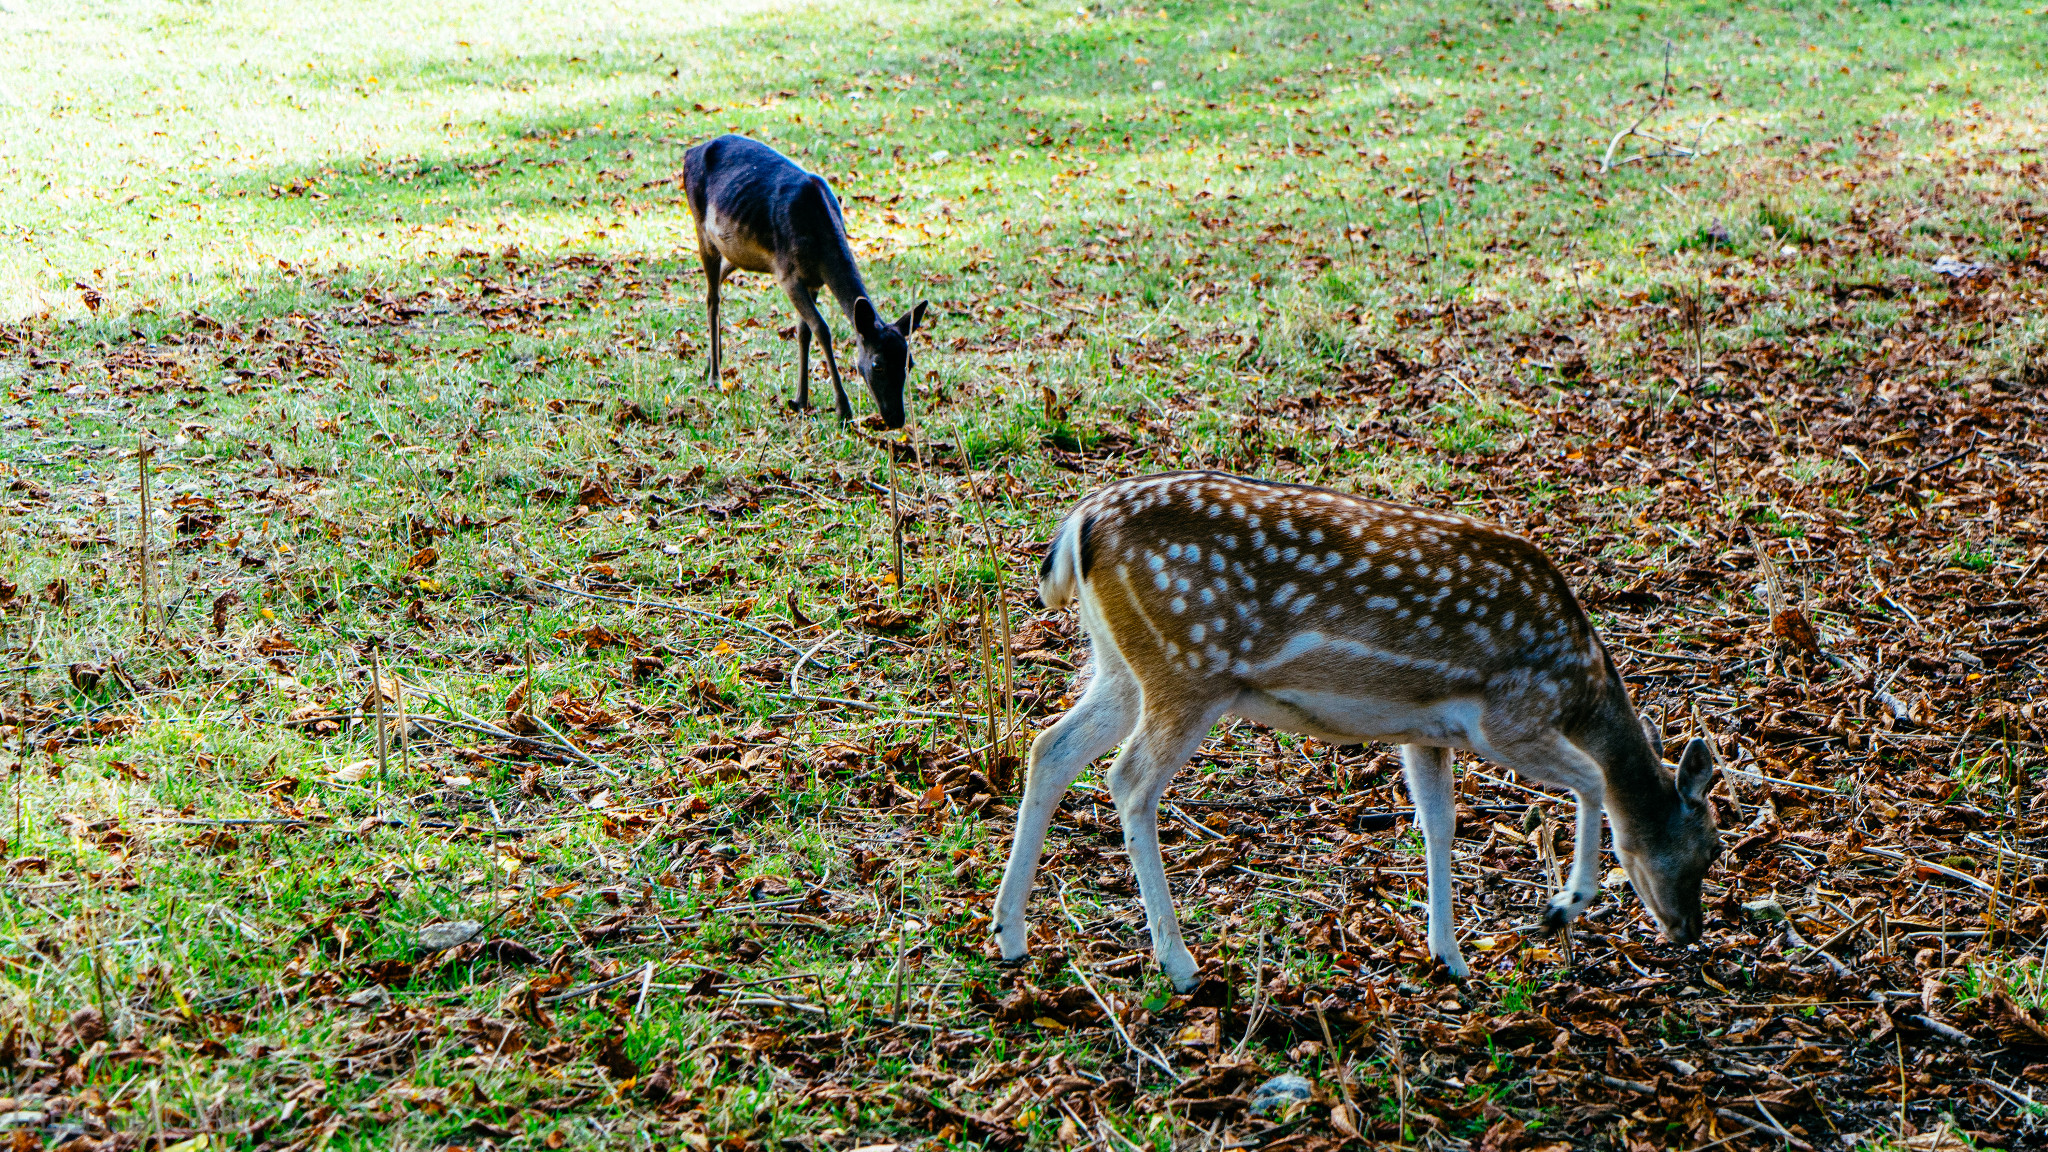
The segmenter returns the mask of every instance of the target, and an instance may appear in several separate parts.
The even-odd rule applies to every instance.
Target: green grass
[[[1532,419],[1499,381],[1542,384],[1550,420],[1615,391],[1657,413],[1692,395],[1689,382],[1638,369],[1690,341],[1659,309],[1679,291],[1769,304],[1708,308],[1709,356],[1832,316],[1835,284],[1899,281],[1938,294],[1932,259],[2018,260],[2039,232],[2013,213],[2042,124],[2043,18],[2009,4],[1756,7],[1372,3],[519,5],[358,3],[323,11],[170,1],[0,12],[0,427],[10,702],[5,974],[32,1035],[97,1010],[118,1055],[44,1091],[113,1102],[98,1123],[254,1146],[289,1134],[344,1147],[627,1145],[657,1074],[676,1087],[664,1130],[696,1148],[908,1139],[922,1128],[879,1095],[795,1100],[787,1072],[758,1055],[826,1021],[861,1045],[898,1012],[952,1029],[953,1052],[895,1040],[867,1087],[937,1060],[961,1072],[1061,1049],[1057,1027],[1020,1037],[971,1013],[965,988],[1001,978],[979,950],[1008,822],[966,798],[906,809],[956,765],[1003,776],[983,726],[926,715],[988,711],[978,588],[996,588],[987,638],[1061,639],[1025,608],[1034,553],[1069,498],[1111,474],[1200,463],[1447,505],[1472,502]],[[898,467],[906,586],[894,586],[884,455],[821,415],[792,415],[791,311],[774,286],[742,275],[727,292],[728,378],[703,384],[702,289],[677,174],[687,145],[722,130],[764,138],[832,179],[885,312],[929,295],[937,315],[919,341],[914,464]],[[405,764],[377,768],[372,725],[352,714],[370,697],[373,653],[423,718]],[[1465,339],[1524,350],[1451,401],[1412,408],[1409,371],[1454,360]],[[2044,339],[2038,321],[1985,331],[1954,375],[2032,371]],[[526,967],[466,947],[422,959],[421,928],[472,919],[541,957]],[[1065,896],[1071,916],[1134,947],[1128,909],[1085,868]],[[151,445],[154,629],[140,634],[138,445]],[[1058,711],[1065,671],[1024,663],[1015,680],[1033,724]],[[1132,1113],[1121,1132],[1162,1149],[1200,1134],[1182,1115]],[[1702,155],[1674,161],[1634,138],[1599,172],[1610,139],[1637,120]],[[706,972],[771,982],[737,1008],[687,990]],[[521,745],[476,730],[523,724],[519,692],[562,734]],[[1898,305],[1869,303],[1843,354],[1880,348]],[[1327,972],[1300,947],[1273,960],[1282,977]],[[1612,527],[1639,516],[1649,491],[1611,494]],[[1069,913],[1042,888],[1034,918],[1062,934]],[[1233,917],[1182,905],[1204,941]],[[753,908],[815,887],[832,895],[804,908]],[[1844,464],[1799,461],[1802,482],[1847,476]],[[697,612],[573,597],[535,581]],[[2000,553],[1958,544],[1955,563],[1982,570]],[[1027,1129],[1050,1146],[1062,1118],[1043,1113]],[[621,976],[602,996],[542,997]]]

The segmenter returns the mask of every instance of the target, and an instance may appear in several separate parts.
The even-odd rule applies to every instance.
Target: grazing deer
[[[1675,775],[1663,768],[1661,740],[1634,712],[1621,679],[1561,574],[1532,542],[1473,519],[1379,502],[1320,488],[1244,479],[1213,472],[1178,472],[1116,482],[1081,499],[1060,526],[1041,569],[1039,599],[1053,609],[1075,600],[1093,648],[1093,673],[1078,704],[1035,741],[992,925],[1003,959],[1020,960],[1027,950],[1025,906],[1051,818],[1070,783],[1100,754],[1125,744],[1107,776],[1141,894],[1156,958],[1178,990],[1191,989],[1197,968],[1181,937],[1160,856],[1156,810],[1169,783],[1220,717],[1231,714],[1332,743],[1398,742],[1426,849],[1429,948],[1455,977],[1469,974],[1453,929],[1451,854],[1455,814],[1450,750],[1460,747],[1578,796],[1577,838],[1569,883],[1548,905],[1544,922],[1561,929],[1598,898],[1601,813],[1612,818],[1615,851],[1639,896],[1670,940],[1689,944],[1701,935],[1701,883],[1720,846],[1708,793],[1716,768],[1704,739],[1687,744]]]
[[[701,259],[707,278],[707,308],[711,344],[706,380],[716,383],[723,364],[719,324],[720,284],[737,269],[774,275],[798,312],[799,380],[795,408],[809,408],[809,351],[812,338],[818,341],[832,381],[839,421],[851,421],[852,411],[835,358],[831,332],[816,305],[816,290],[827,287],[852,325],[857,347],[856,369],[867,383],[887,427],[900,428],[905,420],[903,391],[913,364],[907,340],[922,323],[928,304],[922,300],[892,324],[879,321],[848,244],[838,201],[824,178],[807,172],[770,146],[736,135],[723,135],[690,149],[684,157],[683,184],[697,228]]]

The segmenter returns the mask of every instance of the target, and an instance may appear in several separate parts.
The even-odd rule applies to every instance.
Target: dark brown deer
[[[1468,975],[1453,926],[1451,847],[1455,815],[1451,749],[1465,748],[1539,782],[1571,789],[1579,802],[1571,878],[1544,910],[1547,924],[1560,929],[1598,899],[1602,811],[1612,820],[1615,853],[1650,915],[1674,943],[1691,943],[1702,933],[1701,884],[1720,847],[1708,791],[1717,771],[1707,742],[1691,740],[1674,772],[1664,766],[1659,734],[1638,719],[1619,675],[1560,571],[1527,539],[1463,516],[1392,505],[1320,488],[1242,479],[1213,472],[1182,472],[1116,482],[1082,499],[1057,532],[1041,573],[1040,598],[1049,609],[1075,602],[1092,646],[1092,675],[1078,704],[1035,741],[992,927],[1004,960],[1026,955],[1025,904],[1050,820],[1068,786],[1098,755],[1124,744],[1106,779],[1118,811],[1158,961],[1178,990],[1193,987],[1197,965],[1182,940],[1157,842],[1157,809],[1168,784],[1221,716],[1232,714],[1336,744],[1399,742],[1426,851],[1429,950],[1459,979]]]
[[[857,348],[856,369],[866,382],[887,427],[900,428],[905,422],[904,389],[913,365],[908,339],[922,323],[928,304],[922,300],[892,324],[881,322],[868,294],[847,241],[839,202],[827,183],[767,145],[736,135],[723,135],[691,149],[684,155],[683,186],[696,224],[702,262],[707,278],[707,309],[711,340],[706,380],[717,383],[723,364],[719,324],[720,284],[736,270],[773,275],[798,312],[799,380],[794,408],[809,408],[809,355],[811,339],[817,339],[832,380],[837,414],[843,424],[853,417],[834,354],[831,332],[816,304],[816,291],[827,288],[852,326]]]

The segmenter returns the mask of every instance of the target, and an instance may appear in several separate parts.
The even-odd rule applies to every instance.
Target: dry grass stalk
[[[889,508],[893,554],[893,566],[896,594],[900,599],[905,583],[902,523],[899,508],[895,441],[885,443],[888,462]]]
[[[388,761],[387,734],[384,707],[384,683],[379,655],[379,646],[373,645],[370,650],[372,681],[371,701],[373,722],[375,727],[375,744],[380,788],[388,777]]]
[[[397,725],[397,735],[402,771],[410,775],[411,769],[409,750],[409,725],[403,680],[395,672],[391,682],[392,688],[392,699]]]
[[[1018,723],[1015,704],[1015,661],[1012,646],[1012,634],[1007,603],[998,592],[994,599],[998,617],[1002,659],[1001,697],[1002,707],[1001,711],[1003,727],[1000,747],[995,762],[999,770],[1006,772],[1005,764],[1016,757],[1014,746],[1016,740]]]
[[[990,624],[987,589],[977,581],[976,596],[979,625],[977,632],[979,645],[978,654],[983,692],[983,708],[987,724],[988,763],[992,766],[1000,754],[997,747],[1001,737],[1000,723],[996,700],[997,679],[994,672],[990,638]]]

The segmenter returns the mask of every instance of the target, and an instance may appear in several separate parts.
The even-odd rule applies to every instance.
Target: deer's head
[[[905,422],[904,392],[913,364],[908,339],[920,325],[927,308],[927,302],[921,301],[892,324],[882,323],[870,301],[862,297],[856,301],[853,318],[858,334],[857,370],[868,386],[886,426],[893,429],[902,427]]]
[[[1664,813],[1633,821],[1625,839],[1617,823],[1614,849],[1638,895],[1667,937],[1675,943],[1686,944],[1699,939],[1703,926],[1701,894],[1703,879],[1721,851],[1719,832],[1708,793],[1717,772],[1708,742],[1695,737],[1686,744],[1673,780],[1677,801]],[[1659,775],[1663,773],[1661,739],[1647,723],[1644,727]]]

